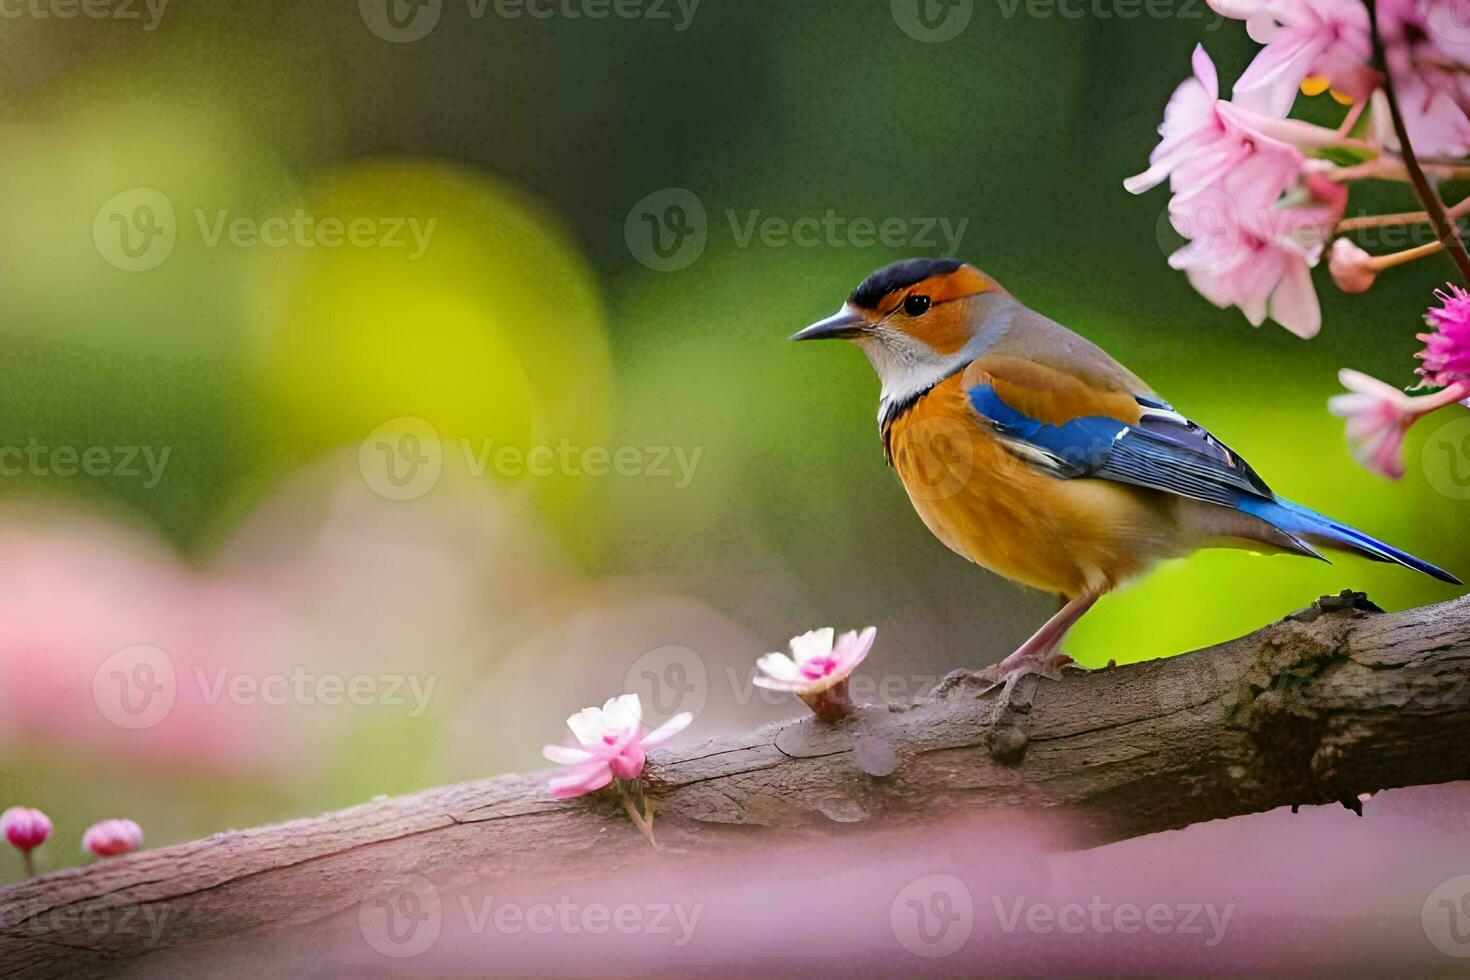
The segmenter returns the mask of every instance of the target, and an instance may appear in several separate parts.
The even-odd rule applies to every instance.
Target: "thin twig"
[[[1368,215],[1344,219],[1337,224],[1336,233],[1347,233],[1368,228],[1376,228],[1384,226],[1418,224],[1430,222],[1430,217],[1426,211]],[[1470,196],[1448,209],[1448,216],[1457,219],[1470,212]]]
[[[1425,174],[1414,152],[1398,101],[1394,82],[1387,61],[1379,23],[1376,0],[1365,0],[1371,23],[1374,65],[1383,75],[1385,93],[1403,160],[1416,193],[1424,207],[1437,234],[1464,281],[1470,284],[1470,257],[1454,221],[1447,215],[1443,202]]]

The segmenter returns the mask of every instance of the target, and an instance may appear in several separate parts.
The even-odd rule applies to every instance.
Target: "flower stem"
[[[1421,418],[1439,409],[1465,400],[1470,397],[1470,382],[1458,381],[1438,392],[1414,399],[1414,409],[1417,418]]]
[[[1367,99],[1361,99],[1354,102],[1343,121],[1336,131],[1339,136],[1346,138],[1356,124],[1367,105]]]
[[[1431,219],[1427,212],[1418,211],[1389,214],[1367,215],[1345,219],[1339,222],[1335,230],[1339,233],[1346,233],[1362,229],[1404,224],[1415,224],[1426,223]],[[1470,212],[1470,197],[1467,197],[1446,211],[1450,217],[1457,219]]]
[[[33,856],[31,850],[21,850],[25,874],[27,878],[32,878],[36,876]]]
[[[1369,267],[1376,273],[1416,260],[1425,256],[1438,253],[1444,249],[1444,244],[1440,241],[1435,241],[1394,253],[1373,257],[1368,262]]]
[[[624,781],[618,780],[619,797],[626,812],[653,848],[659,848],[653,833],[652,819],[639,812],[638,808],[628,793]]]
[[[854,707],[849,696],[848,680],[844,678],[823,691],[813,694],[798,694],[801,699],[820,720],[834,724],[851,715]]]
[[[1470,257],[1460,236],[1455,222],[1446,214],[1444,205],[1437,192],[1431,185],[1415,155],[1398,101],[1392,74],[1388,67],[1378,17],[1377,0],[1365,0],[1370,19],[1374,67],[1383,74],[1384,90],[1403,161],[1416,193],[1424,207],[1437,234],[1457,268],[1463,281],[1470,284]]]

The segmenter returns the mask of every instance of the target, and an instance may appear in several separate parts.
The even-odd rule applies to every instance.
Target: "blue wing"
[[[1004,402],[990,384],[971,387],[967,393],[974,409],[991,423],[998,436],[1019,454],[1063,478],[1093,477],[1115,481],[1232,507],[1252,497],[1275,501],[1274,493],[1245,461],[1202,427],[1181,415],[1166,403],[1148,396],[1134,396],[1141,409],[1141,418],[1135,425],[1109,416],[1084,416],[1056,426],[1032,419]]]
[[[1137,424],[1106,416],[1083,416],[1057,426],[1041,422],[1006,404],[990,385],[980,384],[966,390],[971,404],[1012,451],[1063,479],[1087,477],[1106,479],[1233,508],[1274,526],[1301,554],[1321,558],[1312,543],[1352,552],[1374,560],[1397,563],[1455,585],[1461,580],[1426,561],[1300,505],[1276,496],[1248,463],[1203,428],[1176,412],[1170,405],[1148,396],[1134,395],[1142,411]]]

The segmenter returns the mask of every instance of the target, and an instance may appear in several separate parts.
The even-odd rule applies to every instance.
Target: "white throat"
[[[881,327],[856,342],[867,356],[881,382],[879,413],[880,419],[892,406],[901,404],[923,393],[969,363],[976,356],[965,349],[949,355],[939,354],[927,345],[900,331]]]

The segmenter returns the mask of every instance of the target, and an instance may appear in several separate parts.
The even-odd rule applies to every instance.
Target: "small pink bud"
[[[16,806],[4,811],[0,816],[0,831],[13,846],[23,851],[28,852],[43,843],[51,834],[53,826],[47,815],[38,809]]]
[[[1332,280],[1343,292],[1351,294],[1363,293],[1373,285],[1378,273],[1371,255],[1348,238],[1338,238],[1333,243],[1329,258],[1329,269]]]
[[[108,819],[93,825],[86,830],[83,837],[83,845],[84,849],[99,857],[104,857],[125,854],[135,850],[142,844],[143,832],[137,823],[128,819]]]
[[[621,753],[609,760],[609,766],[614,776],[620,779],[629,780],[638,778],[642,772],[646,761],[646,752],[637,742],[629,744]]]

